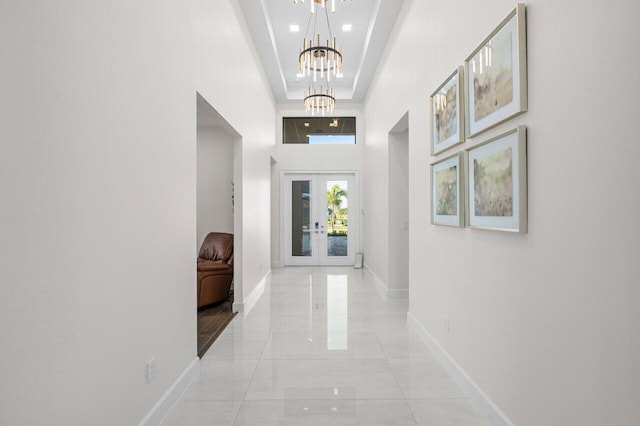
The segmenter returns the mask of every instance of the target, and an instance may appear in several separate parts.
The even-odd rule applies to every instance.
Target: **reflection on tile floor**
[[[385,299],[381,297],[370,274],[365,270],[356,270],[350,267],[293,267],[273,270],[270,284],[253,310],[246,315],[238,314],[202,359],[200,374],[164,419],[162,425],[473,425],[487,425],[471,400],[467,399],[420,339],[406,326],[407,299]]]

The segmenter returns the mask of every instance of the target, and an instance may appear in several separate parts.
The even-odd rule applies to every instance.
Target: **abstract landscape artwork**
[[[435,120],[436,144],[440,144],[444,141],[452,137],[456,133],[457,129],[456,121],[458,116],[457,93],[457,87],[452,85],[437,95],[438,99],[442,99],[442,103],[437,106],[434,116]]]
[[[458,153],[431,165],[431,176],[432,180],[431,191],[431,223],[439,225],[460,226],[464,226],[464,173],[466,152]]]
[[[467,136],[472,137],[527,110],[526,36],[525,4],[518,4],[500,24],[473,52],[465,61],[465,81],[467,93],[466,106],[466,128]]]
[[[518,232],[523,233],[527,232],[526,152],[526,129],[523,125],[515,129],[487,141],[469,150],[468,155],[469,168],[468,175],[468,200],[467,225],[471,227]]]
[[[431,96],[431,122],[432,130],[431,138],[432,142],[431,147],[431,154],[435,155],[455,145],[464,141],[464,112],[462,76],[464,72],[463,67],[459,67]]]
[[[484,118],[509,104],[513,101],[513,73],[512,50],[512,33],[503,33],[500,37],[496,37],[495,42],[490,41],[488,45],[483,49],[472,59],[474,102],[473,108],[476,121]]]
[[[505,149],[481,158],[475,158],[473,167],[474,173],[474,189],[475,195],[474,199],[475,213],[478,216],[513,216],[513,208],[512,148],[508,147]]]
[[[436,172],[436,215],[448,215],[450,216],[458,214],[458,195],[457,191],[458,183],[457,177],[458,175],[457,170],[458,166],[456,165],[443,169]]]

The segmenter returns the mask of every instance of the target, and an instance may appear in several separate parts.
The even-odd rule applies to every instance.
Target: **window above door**
[[[356,117],[283,117],[283,144],[313,144],[318,145],[323,144],[340,145],[356,143]]]

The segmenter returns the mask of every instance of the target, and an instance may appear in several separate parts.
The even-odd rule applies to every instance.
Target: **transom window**
[[[356,121],[355,117],[285,117],[283,120],[283,144],[356,144]]]

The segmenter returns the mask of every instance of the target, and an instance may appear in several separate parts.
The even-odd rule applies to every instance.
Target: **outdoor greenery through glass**
[[[348,200],[347,181],[343,180],[339,181],[327,181],[327,252],[328,256],[347,256],[348,252]]]

